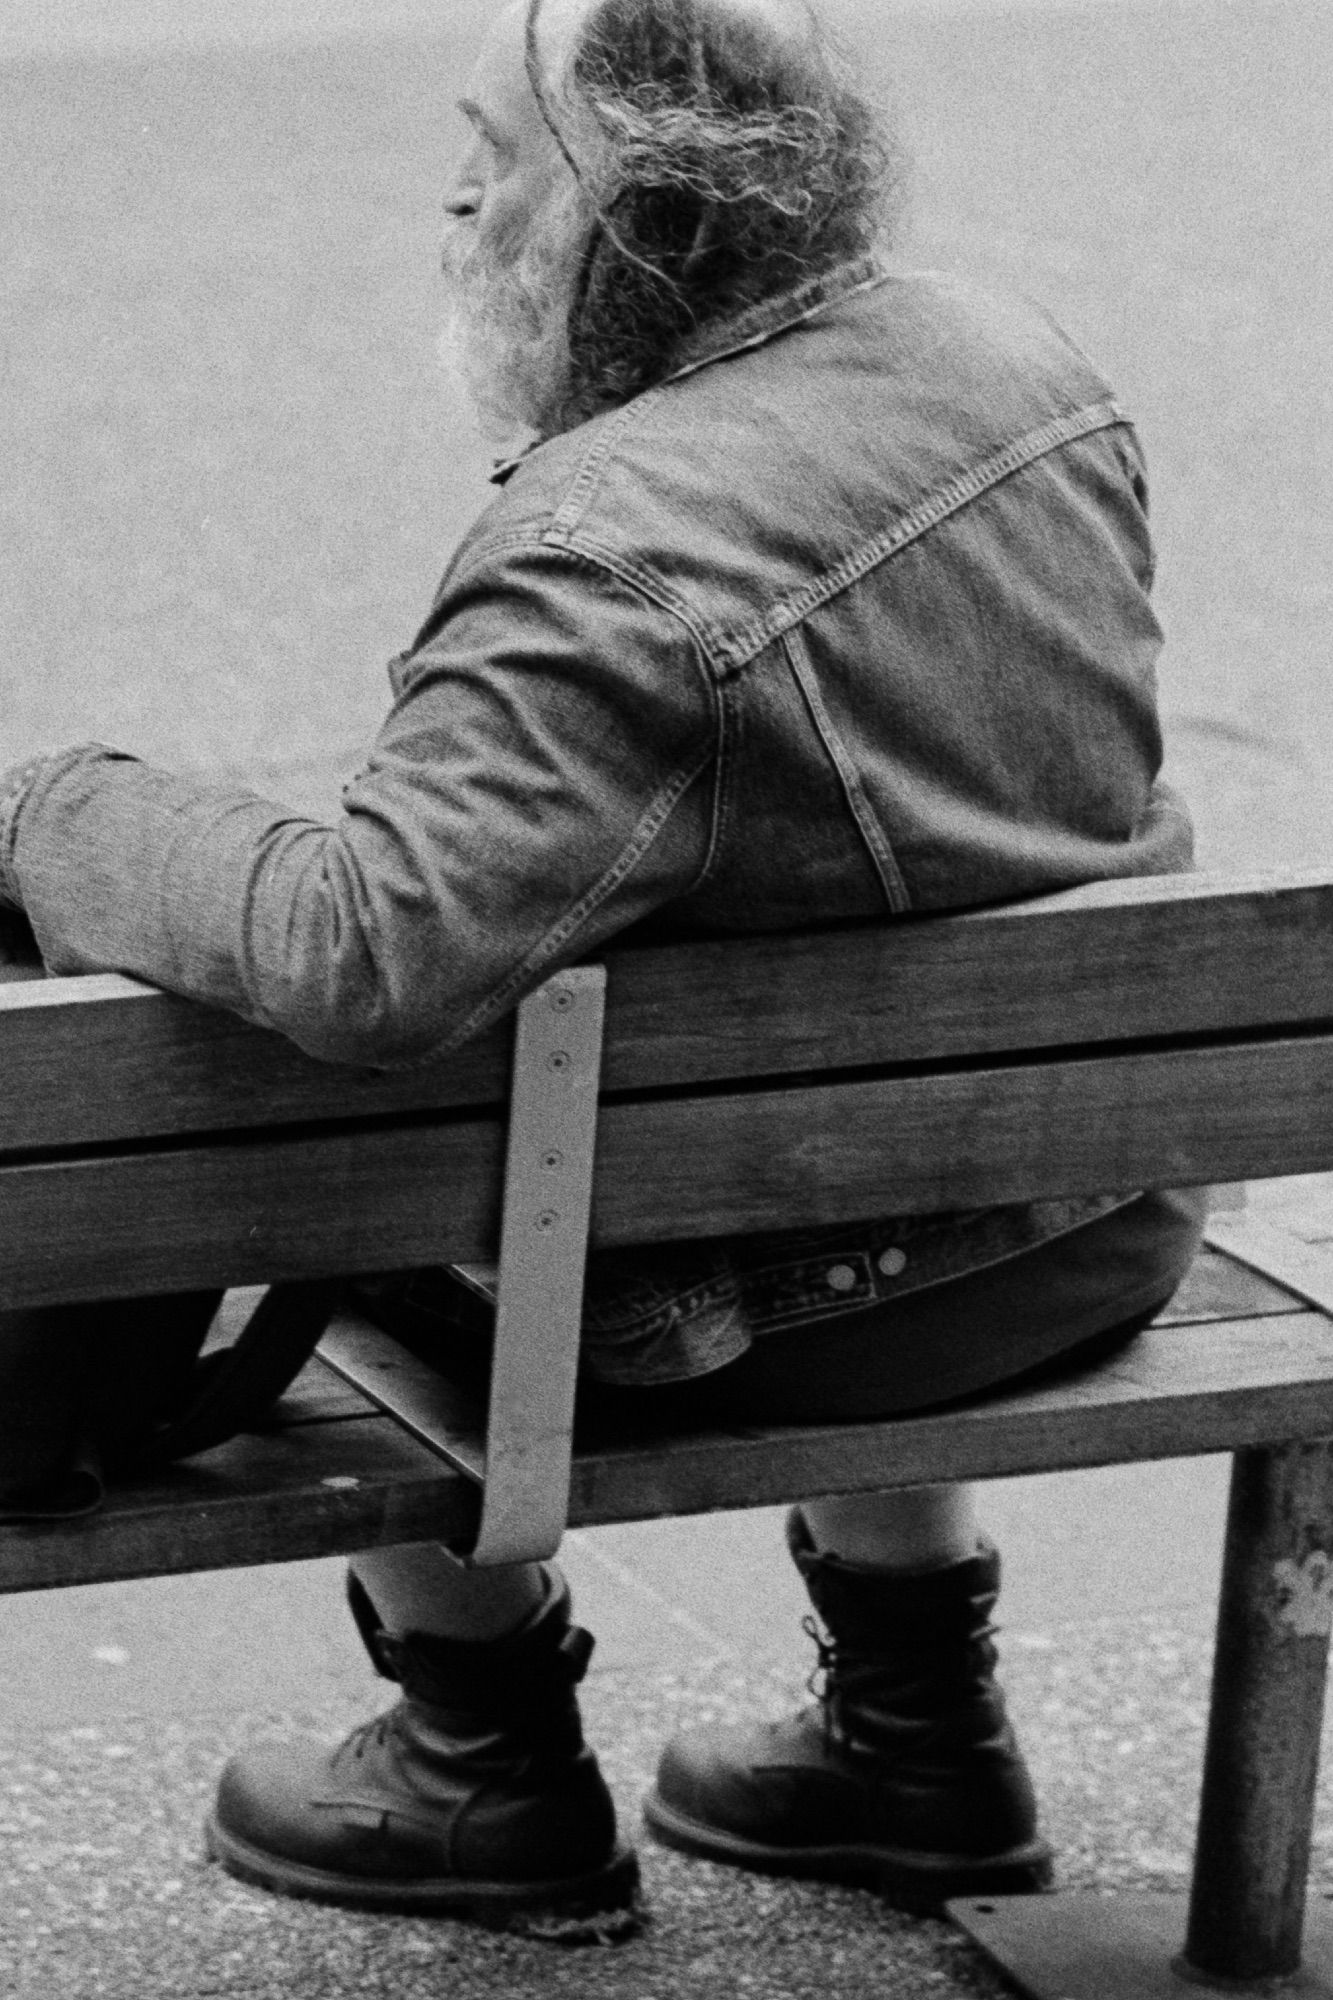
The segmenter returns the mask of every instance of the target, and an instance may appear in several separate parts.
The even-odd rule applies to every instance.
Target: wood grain
[[[1115,1054],[813,1087],[610,1106],[603,1114],[594,1205],[594,1243],[662,1241],[880,1214],[925,1213],[1046,1197],[1303,1173],[1333,1162],[1333,1035],[1307,1038],[1212,1044],[1180,1051]]]
[[[1333,1128],[1333,1035],[1037,1063],[807,1088],[611,1104],[602,1113],[594,1189],[593,1242],[598,1245],[656,1242],[899,1213],[927,1213],[1031,1198],[1298,1173],[1328,1166]],[[0,1168],[0,1307],[482,1259],[495,1255],[504,1135],[496,1117]]]
[[[14,1591],[346,1554],[355,1549],[474,1534],[477,1488],[414,1444],[386,1418],[301,1426],[272,1436],[244,1438],[146,1485],[116,1491],[103,1512],[78,1522],[0,1528],[0,1591]]]
[[[1205,1245],[1199,1252],[1184,1281],[1156,1322],[1159,1326],[1201,1323],[1219,1319],[1251,1317],[1304,1310],[1303,1303],[1274,1283]]]
[[[1224,1450],[1333,1434],[1333,1328],[1320,1314],[1298,1313],[1151,1330],[1112,1363],[1061,1384],[886,1424],[721,1433],[578,1453],[575,1460],[570,1523],[584,1525],[783,1503],[824,1492],[860,1491],[953,1478],[983,1478]],[[0,1590],[16,1590],[336,1554],[438,1536],[461,1539],[475,1531],[475,1488],[381,1417],[298,1422],[264,1436],[241,1439],[153,1483],[113,1493],[104,1514],[70,1525],[0,1529]]]
[[[1059,1386],[999,1397],[956,1410],[881,1424],[731,1433],[725,1437],[683,1438],[655,1450],[628,1446],[575,1458],[570,1520],[574,1526],[783,1503],[818,1493],[869,1491],[937,1481],[980,1479],[1191,1455],[1333,1435],[1333,1327],[1319,1314],[1296,1315],[1148,1332],[1114,1361]]]
[[[755,937],[611,952],[606,1088],[615,1092],[867,1065],[1320,1020],[1333,1014],[1333,882],[1315,875],[1295,878],[1168,878],[1102,885],[1000,909],[792,937]],[[271,1033],[112,975],[0,986],[0,1071],[6,1082],[0,1149],[11,1150],[499,1103],[507,1087],[511,1030],[505,1022],[441,1061],[396,1074],[320,1064]]]
[[[498,1118],[437,1126],[152,1152],[0,1169],[0,1308],[273,1281],[282,1273],[309,1277],[411,1267],[481,1252],[498,1231],[504,1132]]]

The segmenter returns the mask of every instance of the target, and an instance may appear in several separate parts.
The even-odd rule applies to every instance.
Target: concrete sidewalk
[[[202,1861],[198,1827],[223,1756],[271,1728],[340,1729],[380,1698],[363,1686],[356,1702],[167,1719],[155,1714],[52,1728],[9,1728],[0,1741],[6,1859],[0,1866],[0,1991],[16,2000],[358,2000],[381,1994],[403,2000],[500,1993],[513,2000],[570,1993],[596,2000],[660,2000],[686,1992],[698,2000],[874,1994],[878,2000],[919,2000],[923,1994],[997,1996],[1004,1990],[949,1925],[895,1914],[867,1894],[743,1875],[643,1845],[649,1925],[637,1939],[611,1947],[574,1949],[501,1937],[442,1921],[376,1918],[286,1901],[238,1884]],[[1206,1621],[1116,1617],[1010,1637],[1008,1681],[1032,1751],[1064,1883],[1181,1888],[1184,1879],[1207,1669]],[[748,1663],[719,1659],[636,1671],[594,1668],[585,1709],[629,1826],[668,1721],[751,1715],[776,1703],[776,1690]]]
[[[56,0],[0,27],[0,53],[65,54],[0,66],[4,393],[0,400],[0,655],[8,662],[1,765],[46,743],[93,735],[165,760],[270,770],[277,793],[321,810],[384,708],[381,662],[412,633],[448,549],[484,493],[482,456],[445,403],[430,360],[439,307],[433,272],[448,109],[492,0],[246,0],[207,10],[165,0]],[[845,2],[857,45],[904,109],[919,167],[914,253],[1030,288],[1097,352],[1139,416],[1154,470],[1175,746],[1213,865],[1313,864],[1333,854],[1329,648],[1328,158],[1333,12],[1320,0],[1103,0],[1099,6]],[[947,1927],[899,1918],[865,1896],[750,1878],[643,1848],[651,1927],[623,1947],[569,1953],[438,1924],[379,1920],[288,1904],[240,1887],[202,1863],[199,1827],[221,1760],[233,1747],[293,1722],[335,1734],[383,1702],[341,1609],[336,1567],[305,1565],[9,1600],[0,1693],[0,1995],[5,2000],[328,2000],[576,1993],[597,2000],[999,1995],[1000,1987]],[[1225,1469],[1209,1461],[1009,1483],[988,1496],[988,1521],[1006,1553],[1004,1670],[1067,1883],[1181,1887],[1192,1833]],[[568,1553],[581,1616],[600,1636],[585,1705],[630,1829],[662,1738],[679,1718],[761,1712],[789,1700],[812,1665],[776,1518],[762,1515],[579,1535]],[[206,15],[226,47],[186,48],[178,30]],[[1333,1812],[1325,1798],[1318,1827],[1320,1880],[1329,1875]],[[1288,1211],[1319,1233],[1325,1196]],[[301,37],[264,47],[275,21]]]
[[[335,1734],[384,1703],[339,1611],[336,1573],[323,1566],[117,1587],[7,1605],[11,1648],[18,1656],[0,1747],[0,1974],[5,2000],[215,2000],[358,2000],[367,1995],[585,1995],[594,2000],[872,1995],[884,2000],[1003,1992],[948,1925],[897,1915],[866,1894],[747,1876],[641,1844],[649,1926],[630,1943],[571,1951],[437,1922],[374,1918],[285,1901],[239,1885],[203,1861],[199,1828],[222,1758],[241,1745],[294,1727]],[[1064,1480],[1057,1518],[1096,1541],[1101,1589],[1091,1602],[1085,1572],[1068,1617],[1040,1618],[1030,1535],[1051,1536],[1057,1517],[1050,1482],[1026,1482],[992,1509],[1016,1582],[1004,1645],[1007,1684],[1036,1772],[1064,1883],[1180,1888],[1185,1880],[1207,1684],[1218,1467],[1140,1471],[1130,1480]],[[576,1536],[567,1561],[581,1613],[602,1638],[586,1691],[585,1714],[630,1830],[663,1737],[676,1723],[779,1712],[808,1670],[794,1579],[776,1553],[778,1521],[762,1516]],[[1144,1517],[1180,1519],[1182,1497],[1209,1524],[1202,1534],[1182,1532],[1189,1588],[1154,1559],[1163,1541]],[[301,1685],[303,1658],[319,1662]]]
[[[18,2000],[354,2000],[491,1994],[657,2000],[687,1992],[701,2000],[1001,1995],[1005,1989],[949,1925],[898,1915],[867,1894],[756,1878],[641,1845],[649,1923],[631,1942],[569,1951],[438,1921],[383,1919],[292,1903],[237,1884],[203,1860],[200,1827],[222,1759],[242,1745],[296,1728],[335,1736],[386,1702],[341,1609],[339,1565],[323,1563],[78,1590],[6,1603],[7,1671],[0,1707],[0,1995]],[[986,1492],[986,1522],[1006,1553],[1003,1672],[1066,1886],[1183,1890],[1187,1879],[1207,1695],[1227,1463],[1214,1459],[1001,1482]],[[799,1691],[812,1662],[799,1628],[805,1600],[781,1551],[781,1517],[763,1512],[575,1533],[564,1554],[580,1617],[599,1637],[584,1708],[629,1831],[664,1737],[681,1722],[777,1714]],[[1333,1242],[1333,1176],[1256,1188],[1254,1205],[1307,1242]],[[1333,1893],[1333,1791],[1326,1785],[1316,1829],[1316,1881]]]

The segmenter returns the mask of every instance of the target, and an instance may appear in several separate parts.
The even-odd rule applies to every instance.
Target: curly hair
[[[528,70],[539,105],[582,188],[593,219],[588,246],[569,311],[567,422],[628,399],[666,374],[682,343],[702,328],[867,251],[887,232],[903,165],[867,101],[851,86],[844,65],[811,19],[808,33],[792,36],[733,0],[594,0],[553,83],[543,76],[536,31],[543,0],[529,0]]]

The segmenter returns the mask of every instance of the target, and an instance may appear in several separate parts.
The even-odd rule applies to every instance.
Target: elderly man
[[[39,759],[0,783],[0,893],[26,910],[52,969],[121,968],[269,1025],[330,1060],[406,1065],[466,1039],[550,973],[630,926],[672,934],[878,920],[1189,865],[1188,820],[1160,783],[1144,476],[1130,423],[1090,363],[1035,310],[878,261],[895,178],[891,152],[802,4],[752,0],[525,0],[501,14],[462,105],[473,134],[449,198],[446,255],[463,376],[491,435],[532,441],[498,472],[499,493],[455,555],[417,642],[391,667],[394,706],[335,826],[308,823],[244,793],[204,788],[93,745]],[[225,1774],[209,1834],[234,1872],[288,1893],[506,1922],[627,1905],[636,1877],[575,1706],[590,1647],[553,1567],[466,1574],[441,1549],[418,1546],[358,1559],[349,1588],[359,1628],[399,1702],[332,1752],[313,1744],[240,1757]],[[696,1421],[883,1415],[970,1393],[1087,1345],[1126,1338],[1176,1286],[1197,1241],[1197,1216],[1174,1196],[1128,1196],[914,1220],[593,1260],[585,1325],[586,1409]],[[867,1883],[915,1903],[962,1891],[1040,1886],[1050,1863],[992,1669],[998,1563],[962,1490],[808,1503],[790,1522],[790,1547],[822,1623],[818,1700],[778,1726],[688,1735],[668,1748],[646,1814],[660,1838],[719,1861]],[[378,1297],[382,1313],[451,1312],[448,1277],[428,1274]]]

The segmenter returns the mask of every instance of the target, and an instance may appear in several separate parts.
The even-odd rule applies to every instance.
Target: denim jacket
[[[457,549],[416,643],[390,666],[393,705],[335,825],[316,824],[244,792],[170,774],[93,744],[40,759],[0,792],[0,894],[23,906],[53,972],[118,968],[269,1025],[330,1061],[408,1066],[469,1038],[553,971],[634,924],[665,934],[769,930],[975,904],[1190,865],[1189,820],[1158,777],[1157,653],[1143,464],[1129,420],[1089,361],[1038,310],[944,277],[861,265],[824,277],[705,336],[668,380],[506,467],[496,496]],[[1112,1203],[1055,1203],[961,1217],[895,1220],[788,1241],[594,1257],[586,1332],[611,1379],[670,1379],[722,1365],[760,1329],[974,1270],[1087,1220]]]

